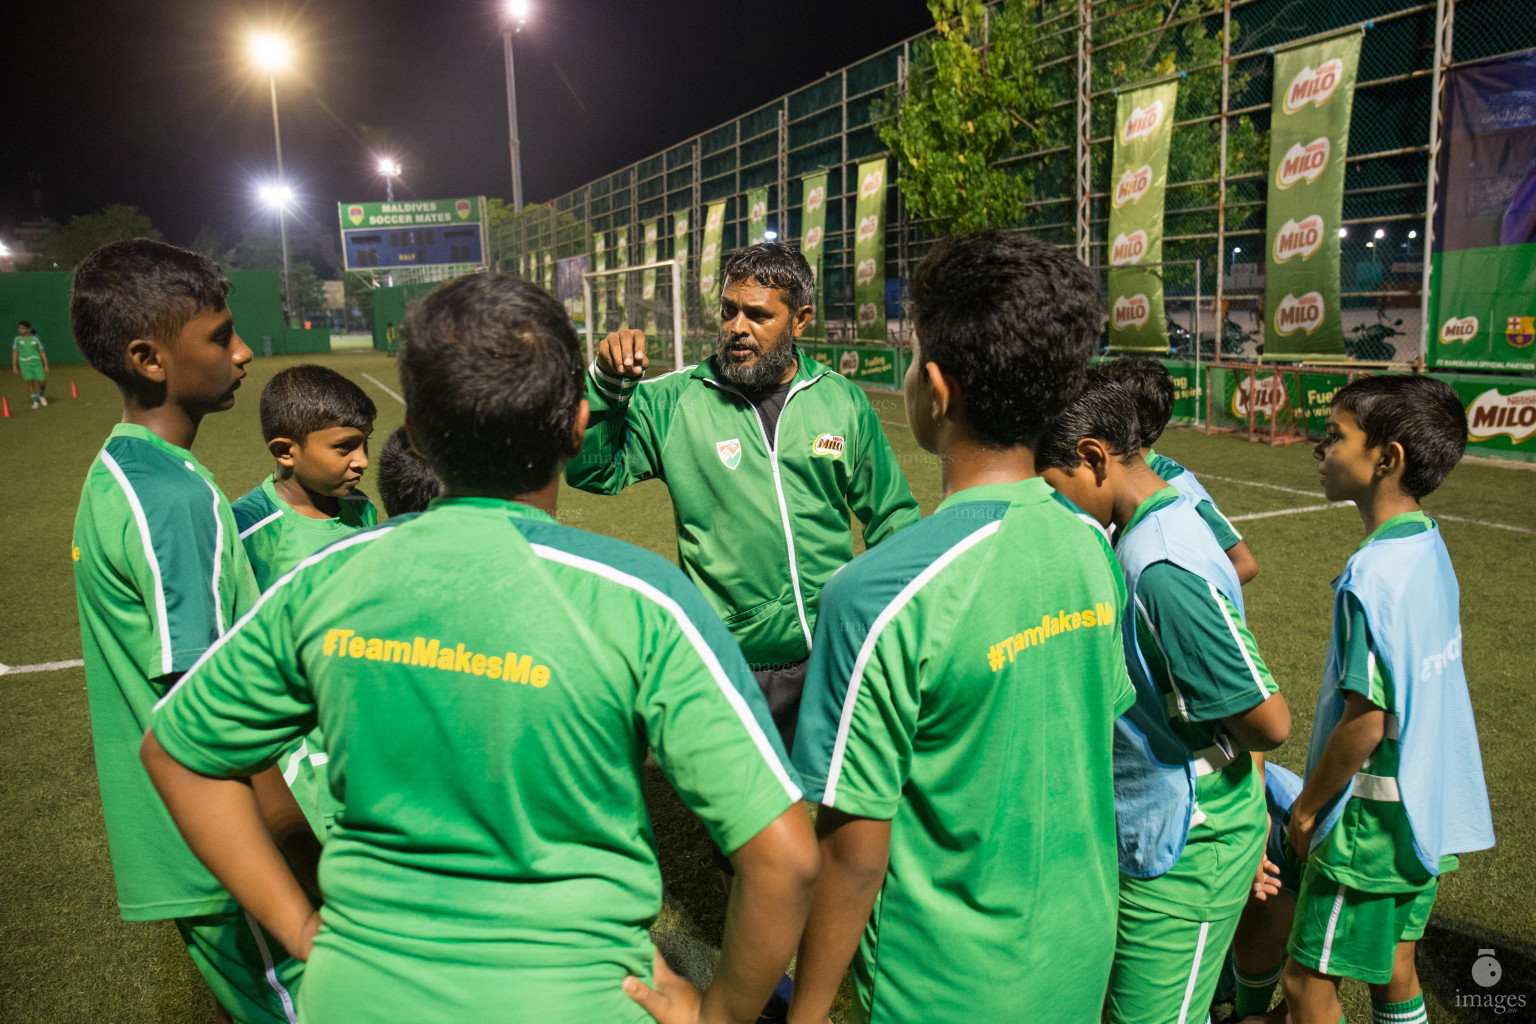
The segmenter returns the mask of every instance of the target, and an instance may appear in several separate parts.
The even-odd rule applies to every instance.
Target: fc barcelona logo
[[[741,445],[739,439],[731,439],[717,442],[717,452],[723,464],[729,469],[734,470],[738,467],[741,457]]]
[[[1507,318],[1506,333],[1506,340],[1511,347],[1522,348],[1530,346],[1536,338],[1536,318],[1525,316],[1512,316]]]
[[[471,204],[469,200],[465,199],[456,200],[455,207],[455,211],[459,219],[464,220],[469,216]]]

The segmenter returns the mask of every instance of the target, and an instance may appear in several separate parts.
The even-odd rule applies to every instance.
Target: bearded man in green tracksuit
[[[567,483],[587,491],[610,494],[650,477],[666,481],[673,501],[681,566],[724,620],[752,668],[788,750],[791,746],[822,587],[853,555],[850,512],[864,524],[865,545],[873,546],[919,518],[917,504],[869,400],[858,386],[801,353],[795,343],[813,318],[813,274],[803,255],[780,243],[764,243],[737,251],[723,267],[718,353],[701,364],[642,381],[648,362],[643,332],[623,329],[604,338],[584,385],[592,413],[583,451],[567,465]]]

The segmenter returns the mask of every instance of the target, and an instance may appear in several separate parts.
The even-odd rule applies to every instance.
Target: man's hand
[[[623,983],[624,992],[661,1024],[699,1024],[702,1020],[702,995],[690,982],[674,973],[657,952],[653,962],[655,988],[648,986],[636,976],[627,976]],[[636,334],[640,332],[620,332]],[[610,340],[618,335],[610,335]]]
[[[599,346],[596,359],[599,370],[611,376],[641,378],[648,366],[646,351],[646,339],[642,331],[635,329],[622,329],[606,336]]]
[[[284,945],[296,959],[307,962],[312,953],[313,945],[321,923],[320,912],[318,909],[311,912],[303,922],[299,931],[292,939],[285,941]]]
[[[1304,859],[1308,857],[1317,825],[1316,816],[1305,816],[1296,812],[1293,807],[1292,815],[1287,829],[1287,837],[1295,853]]]

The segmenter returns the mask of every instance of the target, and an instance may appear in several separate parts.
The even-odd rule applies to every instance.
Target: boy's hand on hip
[[[625,328],[609,334],[602,340],[597,353],[598,369],[610,376],[641,378],[649,364],[646,353],[646,338],[641,330]]]
[[[1308,857],[1317,825],[1315,816],[1303,817],[1293,811],[1287,830],[1287,837],[1295,853],[1304,859]]]
[[[636,976],[627,976],[623,983],[624,990],[629,997],[640,1005],[660,1024],[699,1024],[703,1021],[702,1010],[702,995],[690,982],[674,973],[668,966],[658,952],[654,957],[653,968],[655,987],[648,986]]]

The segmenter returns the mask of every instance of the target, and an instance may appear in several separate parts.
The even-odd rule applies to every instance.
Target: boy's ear
[[[926,362],[923,366],[923,373],[932,395],[932,417],[935,423],[942,423],[949,416],[959,396],[959,388],[953,379],[947,376],[935,362]]]
[[[1382,479],[1400,478],[1405,466],[1405,453],[1399,441],[1388,441],[1380,450],[1377,466],[1377,472]]]
[[[1109,473],[1110,463],[1113,457],[1104,442],[1096,438],[1086,437],[1077,442],[1076,450],[1083,463],[1093,475],[1095,486],[1104,486]]]
[[[566,446],[561,454],[567,459],[577,458],[583,447],[585,434],[590,418],[590,405],[586,399],[581,399],[578,404],[576,414]]]
[[[300,446],[291,439],[284,437],[276,437],[267,442],[268,450],[278,463],[286,468],[292,468],[295,462],[296,450]]]
[[[125,362],[129,370],[151,382],[162,385],[166,382],[165,349],[162,344],[152,339],[136,338],[129,342],[124,353]]]

